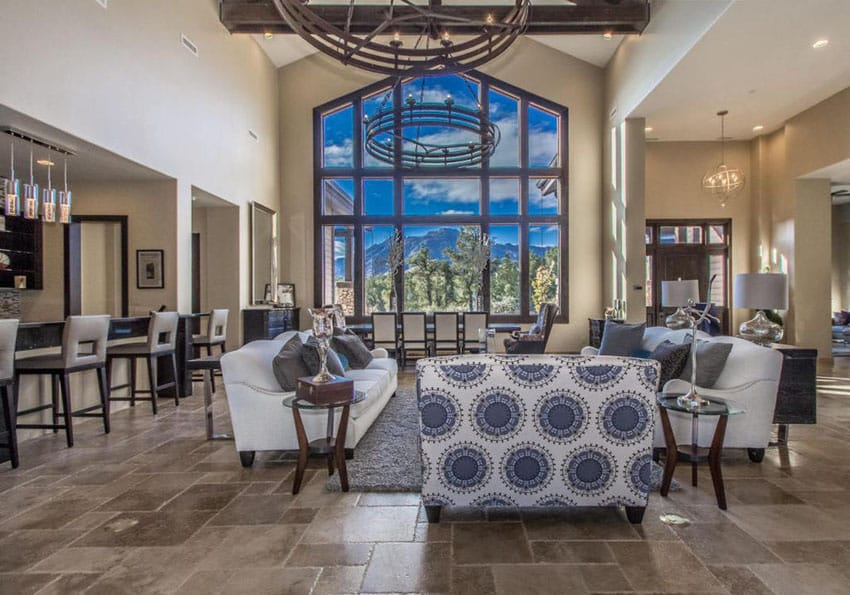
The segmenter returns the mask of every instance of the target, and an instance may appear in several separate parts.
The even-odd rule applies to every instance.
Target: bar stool
[[[17,396],[14,387],[14,359],[18,324],[18,320],[9,319],[0,321],[0,398],[2,402],[4,426],[8,434],[8,442],[0,445],[9,450],[12,467],[16,469],[19,465],[16,426]]]
[[[72,417],[103,417],[104,433],[110,433],[109,412],[109,397],[106,373],[106,351],[110,320],[108,315],[95,316],[68,316],[64,326],[61,353],[20,359],[15,362],[15,376],[16,392],[20,387],[20,375],[50,375],[52,379],[52,404],[40,406],[17,412],[18,417],[47,409],[52,409],[53,417],[53,424],[17,424],[18,429],[53,429],[55,434],[59,429],[65,429],[68,448],[74,444],[73,435]],[[70,374],[96,369],[101,404],[74,411],[70,408]],[[57,384],[61,391],[63,424],[59,423],[59,402],[57,392]],[[80,351],[81,345],[86,345],[86,350]],[[91,413],[96,409],[101,409],[101,413]]]
[[[110,392],[115,389],[129,387],[130,397],[110,397],[110,401],[129,401],[134,408],[136,400],[150,400],[153,414],[157,414],[158,390],[174,387],[174,404],[179,407],[179,388],[176,359],[176,341],[179,316],[177,312],[151,312],[147,340],[143,342],[129,343],[111,346],[107,350],[107,370],[110,381]],[[129,381],[127,385],[111,386],[113,363],[115,359],[126,359],[129,363]],[[136,359],[146,359],[150,390],[140,390],[136,388]],[[158,359],[170,355],[172,367],[173,381],[163,384],[158,384]],[[136,397],[137,393],[149,394],[149,397]]]
[[[212,354],[212,347],[219,346],[222,354],[226,352],[226,332],[229,309],[215,309],[209,314],[206,334],[193,335],[192,340],[196,358],[199,357],[201,349],[205,347],[208,356]],[[213,378],[212,385],[212,391],[215,392],[215,384]],[[193,380],[201,380],[202,378],[193,376]]]

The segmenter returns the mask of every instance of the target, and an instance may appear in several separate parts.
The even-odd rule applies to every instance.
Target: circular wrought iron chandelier
[[[728,167],[725,162],[725,117],[729,110],[722,110],[717,113],[721,120],[721,161],[715,168],[705,174],[702,181],[703,190],[719,200],[721,206],[725,207],[728,201],[739,193],[745,185],[745,177],[741,169]]]
[[[441,13],[439,4],[418,5],[409,0],[389,0],[389,5],[378,13],[382,18],[369,33],[356,33],[352,31],[356,0],[350,0],[346,25],[340,27],[319,16],[305,0],[273,0],[274,5],[291,29],[317,49],[345,64],[383,75],[396,76],[423,76],[467,72],[501,55],[526,29],[532,0],[517,0],[500,19],[492,15],[482,15],[481,21]],[[417,31],[414,47],[406,47],[400,31]],[[456,43],[452,38],[452,32],[463,29],[463,33]],[[374,4],[360,9],[375,12]]]

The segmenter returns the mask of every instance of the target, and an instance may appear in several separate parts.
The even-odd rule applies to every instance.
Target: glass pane
[[[708,225],[708,242],[711,244],[725,244],[725,226],[721,224],[722,225]]]
[[[653,238],[652,227],[650,226],[646,226],[645,229],[645,244],[650,244],[653,242]]]
[[[518,135],[519,101],[509,96],[490,89],[489,96],[489,116],[492,122],[497,125],[501,133],[501,139],[493,155],[490,159],[490,167],[519,167],[519,139]]]
[[[353,284],[354,262],[354,231],[353,226],[322,226],[322,238],[323,304],[342,304],[344,312],[348,315],[354,315],[354,297]]]
[[[530,178],[528,185],[528,215],[537,215],[558,214],[560,201],[560,181],[555,178]]]
[[[649,255],[645,257],[645,297],[647,306],[654,306],[652,267],[653,257]]]
[[[384,226],[364,226],[363,230],[364,250],[364,312],[367,316],[373,312],[392,311],[391,296],[393,279],[390,273],[388,258],[393,239],[394,227],[386,225]]]
[[[520,314],[519,251],[519,227],[515,225],[495,225],[490,227],[491,250],[490,269],[490,313],[495,314]]]
[[[328,215],[353,215],[354,205],[354,184],[352,179],[348,178],[339,178],[335,179],[324,179],[322,183],[323,214]]]
[[[515,178],[490,179],[490,215],[519,215],[519,180]]]
[[[353,107],[349,105],[334,112],[322,116],[323,148],[323,165],[327,168],[353,167]]]
[[[384,90],[371,96],[365,97],[362,101],[362,112],[364,116],[363,133],[362,131],[364,144],[363,155],[363,163],[364,167],[392,167],[392,165],[382,161],[372,156],[365,150],[366,118],[373,119],[379,110],[384,109],[392,109],[392,93],[388,90]],[[392,134],[377,135],[376,140],[380,143],[392,142]]]
[[[559,234],[558,227],[554,225],[529,226],[529,313],[533,314],[538,312],[541,304],[545,302],[558,302],[559,296]]]
[[[712,286],[710,299],[716,306],[725,306],[726,284],[725,256],[721,254],[709,254],[709,279],[714,275],[718,275]]]
[[[410,311],[458,310],[476,309],[481,270],[475,270],[475,247],[480,244],[479,230],[477,226],[405,226],[404,231],[405,276],[404,281],[404,309]]]
[[[363,182],[363,211],[365,215],[382,216],[391,216],[394,212],[394,183],[392,179],[365,179]]]
[[[529,137],[528,141],[529,151],[529,167],[558,167],[559,121],[558,116],[529,104],[528,111],[528,127]]]
[[[701,244],[703,241],[703,230],[701,226],[660,226],[659,233],[658,243],[663,245],[678,244]]]
[[[480,182],[478,178],[473,179],[457,178],[408,178],[404,180],[403,195],[403,210],[405,215],[480,215]]]

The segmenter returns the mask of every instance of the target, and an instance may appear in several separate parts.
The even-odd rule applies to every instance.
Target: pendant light
[[[38,185],[34,183],[33,164],[33,145],[31,140],[30,145],[30,176],[29,183],[24,185],[23,214],[24,218],[33,220],[38,218],[39,204],[39,190]]]
[[[42,199],[42,217],[44,222],[49,223],[56,223],[56,191],[52,186],[52,176],[51,176],[53,164],[50,153],[48,151],[48,184],[47,188],[43,190]]]
[[[745,184],[745,177],[741,169],[727,166],[725,160],[725,117],[729,110],[722,110],[717,113],[721,121],[721,161],[715,168],[705,174],[702,181],[703,189],[719,201],[721,207],[725,207],[728,202],[742,190]]]
[[[69,224],[71,221],[71,211],[72,193],[68,189],[67,162],[67,157],[64,160],[64,190],[60,191],[58,199],[59,203],[59,221],[63,224]]]
[[[11,141],[11,159],[10,178],[4,182],[5,187],[4,190],[5,195],[4,210],[6,216],[20,216],[20,180],[16,178],[15,173],[14,148],[14,140]]]

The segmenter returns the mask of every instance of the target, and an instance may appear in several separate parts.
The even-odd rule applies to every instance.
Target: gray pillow
[[[301,352],[305,364],[312,375],[318,374],[320,367],[320,362],[319,343],[317,339],[311,336],[305,344]],[[335,376],[344,377],[344,369],[337,355],[333,350],[329,348],[327,356],[327,367],[329,372]]]
[[[690,343],[675,344],[667,339],[656,346],[649,358],[658,361],[661,369],[660,376],[660,386],[663,390],[664,385],[670,380],[679,377],[688,361],[690,352]]]
[[[283,390],[288,392],[296,390],[297,383],[297,379],[301,377],[310,376],[310,372],[302,357],[303,343],[297,334],[286,342],[281,350],[274,358],[272,364],[274,374],[278,382]]]
[[[635,324],[625,324],[606,321],[599,351],[599,355],[625,356],[630,357],[640,351],[646,325],[645,323]]]
[[[722,372],[732,348],[732,344],[712,341],[697,341],[697,364],[696,385],[705,388],[710,388],[714,386]],[[691,382],[692,359],[689,357],[679,378]],[[691,341],[690,337],[685,337],[688,345]]]
[[[331,344],[335,350],[342,354],[347,358],[352,369],[361,369],[366,368],[373,358],[372,354],[359,337],[354,334],[341,334],[333,337]]]

